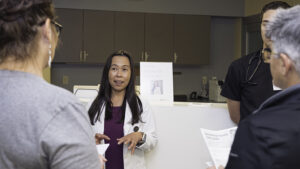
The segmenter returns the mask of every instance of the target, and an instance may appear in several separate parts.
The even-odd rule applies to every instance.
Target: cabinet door
[[[145,42],[146,60],[149,61],[172,61],[173,51],[173,15],[167,14],[145,14]]]
[[[144,60],[144,16],[146,16],[142,13],[120,12],[116,12],[115,15],[115,49],[118,50],[122,49],[127,51],[131,54],[134,59],[134,62],[137,63]]]
[[[60,39],[58,44],[53,62],[60,62],[66,63],[64,62],[73,63],[80,62],[80,58],[82,46],[83,23],[83,14],[82,10],[68,9],[56,9],[56,14],[57,12],[58,17],[57,21],[63,25],[63,30],[60,36]]]
[[[211,27],[210,16],[182,15],[175,15],[174,18],[174,59],[174,63],[179,64],[194,65],[209,64],[210,48],[210,29]]]
[[[84,13],[84,52],[85,50],[84,58],[84,62],[89,63],[105,63],[107,57],[113,52],[114,32],[114,12],[104,11],[85,10]]]

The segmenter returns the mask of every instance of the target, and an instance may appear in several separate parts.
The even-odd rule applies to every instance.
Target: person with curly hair
[[[62,26],[55,21],[55,15],[53,6],[51,0],[0,0],[0,108],[0,169],[68,169],[100,169],[101,165],[96,148],[92,128],[89,123],[89,118],[87,113],[84,108],[71,93],[63,89],[47,83],[42,77],[42,72],[44,68],[50,66],[53,59],[59,36]]]

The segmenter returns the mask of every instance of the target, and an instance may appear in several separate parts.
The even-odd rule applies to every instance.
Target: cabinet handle
[[[82,58],[83,52],[81,49],[80,54],[80,62],[82,62]]]
[[[174,63],[176,63],[178,58],[176,51],[174,54]]]
[[[144,52],[142,52],[141,59],[141,61],[144,61]]]
[[[86,62],[86,57],[87,59],[88,54],[85,50],[84,53],[84,62]]]
[[[149,56],[147,52],[145,52],[145,60],[147,63],[148,59],[148,58],[150,55]]]

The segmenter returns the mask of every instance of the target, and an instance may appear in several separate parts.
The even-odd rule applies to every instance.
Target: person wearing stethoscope
[[[98,95],[92,104],[88,112],[95,134],[96,144],[109,143],[109,147],[106,151],[105,156],[107,160],[106,165],[106,169],[146,169],[144,156],[144,152],[151,150],[156,146],[158,140],[156,132],[154,117],[152,111],[147,102],[138,96],[135,91],[134,65],[132,57],[126,51],[118,51],[109,56],[104,67],[101,82],[100,89]]]
[[[273,84],[268,61],[269,61],[270,49],[265,45],[267,41],[265,37],[265,25],[269,20],[273,16],[276,14],[276,9],[281,8],[285,9],[291,7],[285,2],[279,1],[275,1],[269,3],[264,6],[262,10],[261,35],[264,43],[263,46],[264,48],[260,50],[245,56],[239,59],[232,62],[228,70],[224,85],[222,87],[221,95],[227,98],[227,102],[228,108],[232,121],[238,124],[240,121],[244,119],[260,106],[265,100],[279,91],[281,90],[274,86]]]

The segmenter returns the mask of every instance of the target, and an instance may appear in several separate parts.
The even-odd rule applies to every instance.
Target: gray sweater
[[[0,169],[93,169],[100,169],[100,163],[98,157],[94,139],[88,116],[83,107],[71,93],[65,90],[50,84],[39,77],[28,73],[14,71],[0,70]]]

